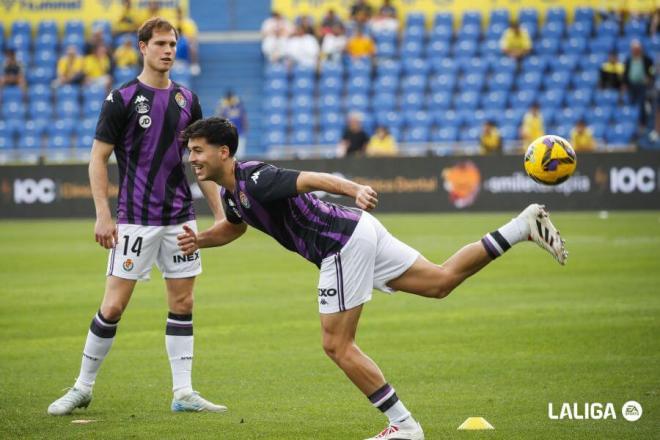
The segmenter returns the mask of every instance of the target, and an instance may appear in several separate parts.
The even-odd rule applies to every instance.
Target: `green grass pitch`
[[[254,229],[233,245],[203,252],[204,272],[196,285],[194,385],[205,397],[230,406],[227,414],[173,414],[169,411],[171,379],[164,344],[166,305],[161,275],[154,269],[151,282],[139,284],[122,320],[113,349],[101,369],[90,407],[69,417],[48,417],[45,408],[76,378],[87,328],[102,296],[107,254],[93,242],[93,221],[0,221],[0,390],[0,438],[127,439],[362,439],[377,433],[387,423],[321,350],[316,301],[317,268]],[[427,439],[544,439],[659,438],[660,422],[660,213],[612,213],[604,220],[595,213],[554,213],[552,218],[567,240],[570,257],[564,268],[531,243],[517,246],[440,302],[403,294],[389,296],[376,292],[363,313],[357,341],[363,350],[372,356],[425,429]],[[439,263],[465,243],[476,240],[510,218],[511,213],[434,215],[378,215],[391,232]],[[615,403],[617,420],[549,420],[548,401],[558,407],[564,402]],[[495,431],[467,432],[455,430],[468,416],[482,416],[495,426]],[[621,405],[631,399],[643,404],[643,417],[635,423],[622,419]],[[74,419],[96,420],[84,426],[70,423]],[[209,226],[209,219],[201,219],[200,227]]]

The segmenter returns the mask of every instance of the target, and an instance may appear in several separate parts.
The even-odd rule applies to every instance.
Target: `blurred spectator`
[[[247,114],[243,104],[239,97],[234,94],[231,90],[227,90],[225,98],[221,99],[216,110],[216,115],[229,120],[236,128],[239,136],[239,141],[237,151],[234,155],[240,159],[245,154],[248,126]]]
[[[288,37],[286,29],[283,26],[277,29],[275,34],[266,36],[262,42],[262,52],[269,62],[276,63],[285,59],[286,55]]]
[[[97,47],[106,45],[106,43],[103,32],[103,29],[101,27],[92,29],[92,32],[90,38],[86,40],[84,45],[83,52],[86,55],[94,53]]]
[[[366,0],[358,0],[351,6],[350,13],[350,18],[355,21],[359,25],[365,25],[371,17],[373,13],[372,7],[368,4]]]
[[[641,44],[638,40],[632,40],[630,47],[631,53],[625,62],[624,77],[624,84],[630,96],[631,103],[639,107],[639,123],[642,127],[646,127],[647,119],[646,103],[647,95],[652,91],[655,79],[653,60],[644,54]]]
[[[160,16],[160,10],[161,8],[160,1],[156,0],[151,0],[148,2],[146,16],[144,19],[145,21],[151,18],[155,17]]]
[[[316,66],[320,51],[319,44],[315,36],[305,33],[304,29],[299,25],[292,36],[287,39],[285,51],[287,58],[291,64],[294,64],[311,67]]]
[[[532,141],[544,135],[544,121],[538,103],[533,103],[528,111],[524,116],[521,128],[521,136],[523,143],[523,148],[526,149]]]
[[[502,139],[500,134],[494,122],[494,121],[489,120],[484,123],[480,138],[481,154],[498,154],[502,152]]]
[[[341,62],[342,55],[346,47],[347,41],[343,25],[339,24],[335,24],[332,33],[325,35],[322,42],[321,51],[321,60],[327,62],[332,62],[337,63]]]
[[[380,15],[381,14],[385,14],[392,17],[396,18],[397,16],[397,11],[395,7],[392,4],[391,0],[384,0],[382,5],[379,10]]]
[[[363,115],[358,112],[350,112],[347,118],[347,126],[344,131],[339,146],[340,157],[344,157],[354,155],[363,155],[369,142],[369,137],[362,127]]]
[[[660,7],[657,7],[654,12],[649,23],[648,33],[651,38],[653,38],[659,33],[660,27]]]
[[[386,156],[396,156],[398,153],[398,147],[395,139],[384,126],[378,126],[374,134],[369,141],[366,151],[367,156],[371,157]]]
[[[350,57],[355,58],[373,57],[376,53],[376,46],[372,38],[368,35],[364,33],[363,28],[359,26],[353,36],[348,39],[346,47],[346,52]]]
[[[0,77],[0,89],[6,86],[18,86],[25,92],[27,89],[27,84],[25,78],[24,71],[21,64],[17,59],[15,49],[5,49],[5,58],[2,71],[2,75]]]
[[[135,33],[143,21],[143,14],[132,7],[132,0],[122,0],[122,10],[118,18],[113,25],[113,34],[118,35],[126,33]]]
[[[618,61],[618,56],[616,51],[611,51],[608,56],[608,59],[600,66],[600,75],[599,86],[600,88],[620,90],[623,84],[624,64]]]
[[[322,38],[334,32],[336,26],[341,26],[343,29],[343,24],[340,18],[335,13],[334,9],[329,9],[325,16],[323,18],[320,25],[319,33],[319,37]]]
[[[374,32],[398,32],[399,26],[399,22],[396,16],[396,9],[388,4],[391,2],[386,1],[379,11],[369,22],[370,29]]]
[[[305,34],[315,35],[313,19],[308,15],[302,15],[297,17],[295,21],[295,26],[300,26]]]
[[[526,56],[532,49],[532,42],[526,29],[522,28],[517,21],[512,21],[508,29],[505,31],[500,40],[500,46],[503,52],[508,56],[517,60],[519,60]]]
[[[265,38],[269,36],[282,36],[287,37],[293,33],[293,27],[291,23],[279,13],[276,11],[272,11],[270,17],[265,20],[262,24],[261,30],[262,38],[266,39]]]
[[[110,73],[111,64],[106,45],[96,47],[94,53],[85,56],[83,62],[84,84],[92,86],[100,86],[108,89],[110,88],[112,79]]]
[[[198,29],[196,24],[190,17],[184,16],[181,6],[176,7],[176,20],[175,25],[178,30],[180,39],[183,36],[187,41],[189,53],[190,71],[193,76],[198,76],[201,72],[201,68],[199,63],[198,36]]]
[[[131,38],[127,36],[124,36],[121,41],[122,41],[121,45],[114,51],[113,57],[114,65],[118,68],[128,68],[137,66],[139,62],[138,54],[137,50],[133,47]]]
[[[586,123],[584,119],[577,120],[577,122],[571,133],[571,143],[573,147],[576,152],[592,152],[596,150],[596,145],[591,129],[587,127]]]
[[[84,74],[83,69],[84,65],[84,61],[83,57],[79,55],[75,45],[68,46],[64,55],[58,60],[57,67],[57,77],[53,85],[58,86],[68,84],[79,84],[83,82],[84,78]]]

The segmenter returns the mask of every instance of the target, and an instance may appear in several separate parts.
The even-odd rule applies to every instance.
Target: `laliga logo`
[[[14,182],[14,202],[17,204],[33,204],[39,202],[39,203],[48,204],[53,202],[56,197],[56,186],[53,180],[48,178],[44,178],[38,181],[31,179],[16,179]]]
[[[548,417],[553,420],[560,420],[564,419],[575,420],[586,420],[617,419],[616,412],[613,403],[602,403],[596,402],[592,403],[586,402],[582,406],[577,403],[563,403],[558,415],[554,411],[553,403],[551,401],[548,405]],[[629,401],[623,404],[621,411],[623,418],[628,421],[633,422],[639,420],[643,413],[641,405],[635,401]]]

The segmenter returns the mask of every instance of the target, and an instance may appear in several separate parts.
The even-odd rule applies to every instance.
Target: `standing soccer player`
[[[186,149],[180,139],[180,133],[190,124],[203,117],[198,98],[194,93],[170,80],[169,73],[174,61],[178,33],[168,21],[155,17],[145,22],[138,31],[139,47],[144,59],[144,68],[137,78],[112,91],[105,100],[98,122],[89,167],[90,182],[96,209],[95,237],[99,244],[110,251],[105,292],[100,308],[92,320],[84,348],[80,373],[73,387],[62,397],[49,405],[48,414],[65,415],[80,407],[88,407],[92,397],[92,390],[98,371],[114,340],[120,318],[127,305],[138,280],[148,280],[154,261],[165,278],[169,310],[165,332],[165,340],[173,377],[172,411],[226,411],[226,407],[209,402],[192,390],[191,379],[193,348],[193,289],[195,277],[202,272],[199,252],[184,257],[178,249],[176,235],[182,231],[182,223],[196,229],[192,194],[185,177],[183,158]],[[112,218],[108,200],[108,159],[114,150],[119,169],[119,192],[116,225]],[[223,218],[217,186],[212,182],[200,182],[200,186],[207,199],[217,221]]]
[[[241,236],[248,224],[270,235],[286,248],[299,254],[320,268],[318,298],[324,351],[348,377],[389,420],[389,425],[372,439],[424,440],[423,430],[385,379],[378,366],[357,347],[355,337],[363,304],[370,301],[373,287],[388,293],[399,290],[431,298],[444,298],[465,279],[477,272],[517,243],[533,240],[563,265],[567,257],[563,241],[542,206],[533,204],[505,225],[486,235],[479,241],[466,245],[441,265],[432,264],[412,248],[392,236],[378,220],[365,211],[375,208],[378,198],[374,189],[326,173],[304,172],[282,169],[260,162],[238,162],[233,158],[238,142],[236,128],[222,118],[209,118],[195,122],[185,130],[183,137],[190,151],[190,162],[199,180],[213,181],[222,186],[221,195],[227,217],[199,235],[191,228],[184,226],[185,232],[179,236],[179,246],[186,255],[194,255],[199,248],[225,245]],[[325,202],[308,193],[321,191],[353,197],[361,210]]]

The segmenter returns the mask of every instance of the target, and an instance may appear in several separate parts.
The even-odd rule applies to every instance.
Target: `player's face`
[[[193,138],[188,141],[189,156],[189,160],[193,170],[199,180],[214,180],[216,181],[222,177],[222,165],[229,157],[229,149],[226,147],[218,147],[210,144],[203,138]]]
[[[174,30],[168,31],[160,31],[154,30],[152,37],[147,43],[140,42],[140,50],[144,58],[145,66],[155,71],[163,73],[167,72],[171,69],[174,62],[176,51],[176,35]]]

